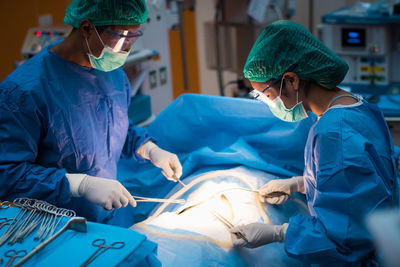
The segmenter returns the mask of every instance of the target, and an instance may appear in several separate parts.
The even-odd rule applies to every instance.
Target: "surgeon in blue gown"
[[[67,9],[63,23],[74,26],[69,36],[63,41],[45,48],[38,54],[18,68],[0,83],[0,200],[9,200],[22,197],[44,200],[55,205],[72,209],[89,220],[106,223],[115,216],[113,210],[129,205],[136,206],[134,198],[116,179],[117,162],[121,157],[143,162],[150,160],[170,180],[175,180],[182,175],[182,167],[176,155],[158,147],[144,129],[136,127],[128,120],[127,112],[130,101],[130,84],[126,75],[120,67],[124,64],[134,42],[142,35],[139,27],[148,19],[148,12],[144,0],[117,0],[113,1],[91,0],[73,0]]]
[[[360,96],[354,95],[337,87],[344,78],[348,70],[348,64],[330,50],[302,26],[294,22],[286,21],[278,21],[267,26],[254,45],[248,57],[243,73],[250,81],[254,89],[253,94],[255,98],[265,103],[276,117],[289,122],[296,122],[308,117],[308,111],[316,114],[317,118],[309,133],[305,150],[305,168],[303,176],[271,180],[259,190],[261,199],[271,204],[280,204],[286,201],[289,195],[300,192],[306,195],[311,216],[296,215],[283,225],[271,225],[260,223],[238,226],[231,233],[240,231],[246,235],[248,242],[232,234],[232,238],[235,245],[253,248],[273,242],[284,242],[285,250],[289,255],[306,263],[339,266],[372,266],[376,264],[376,257],[371,236],[365,226],[365,216],[377,209],[386,208],[396,208],[398,204],[398,185],[392,140],[382,114],[378,107],[365,101]]]

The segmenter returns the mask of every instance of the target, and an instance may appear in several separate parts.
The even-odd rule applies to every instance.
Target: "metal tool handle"
[[[148,197],[132,196],[135,200],[137,202],[152,202],[169,203],[184,204],[187,202],[183,199],[178,199],[172,200],[174,199],[168,199],[152,198]]]
[[[274,191],[276,192],[272,192],[262,196],[265,198],[271,198],[283,196],[287,196],[290,195],[285,192],[281,191]]]
[[[92,245],[99,247],[82,265],[79,266],[81,267],[85,267],[87,266],[95,260],[102,254],[109,249],[120,249],[124,247],[125,246],[125,242],[121,241],[117,241],[113,243],[110,245],[105,245],[105,240],[103,239],[98,239],[94,241],[93,241]],[[101,242],[101,243],[99,242],[100,240]]]
[[[25,263],[27,261],[34,255],[39,251],[45,247],[60,235],[64,232],[71,227],[72,224],[76,221],[84,221],[86,227],[86,219],[82,217],[73,217],[55,234],[44,242],[34,247],[32,251],[21,259],[18,263],[13,266],[14,267],[18,267]],[[83,229],[73,229],[79,231]],[[84,230],[86,233],[86,228]]]
[[[98,257],[98,255],[102,254],[106,249],[106,248],[102,246],[98,246],[98,248],[84,263],[79,266],[81,267],[85,267],[87,266]]]

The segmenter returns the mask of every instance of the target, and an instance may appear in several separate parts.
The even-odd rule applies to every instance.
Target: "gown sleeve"
[[[146,160],[141,157],[137,154],[137,152],[141,145],[151,139],[147,132],[147,130],[143,128],[136,126],[130,121],[129,124],[128,132],[126,140],[122,151],[121,158],[128,158],[126,159],[132,158],[139,162],[146,162]]]
[[[5,200],[12,200],[19,197],[24,197],[44,200],[55,205],[68,203],[70,200],[70,191],[65,169],[51,168],[46,167],[35,164],[35,160],[40,152],[38,149],[40,143],[41,137],[45,130],[43,117],[32,96],[29,91],[24,91],[20,90],[19,86],[13,82],[4,82],[0,84],[0,195],[0,199]]]

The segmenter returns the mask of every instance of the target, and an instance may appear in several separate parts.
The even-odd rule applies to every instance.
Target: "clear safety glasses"
[[[143,33],[140,29],[134,32],[126,30],[123,30],[116,32],[101,26],[96,26],[99,28],[103,30],[111,35],[109,39],[108,37],[106,43],[114,52],[126,51],[130,50],[131,46],[136,42],[139,37],[143,35]]]
[[[265,93],[263,92],[267,91],[270,87],[279,82],[282,78],[279,78],[275,80],[264,89],[261,92],[257,90],[253,90],[248,94],[251,96],[255,99],[265,103],[270,102],[272,101],[269,98],[263,94]]]

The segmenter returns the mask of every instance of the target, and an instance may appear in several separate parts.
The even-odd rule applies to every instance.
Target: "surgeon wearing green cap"
[[[125,62],[135,42],[142,34],[140,27],[148,19],[148,12],[144,0],[73,0],[67,8],[64,23],[74,27],[68,37],[61,42],[48,46],[9,75],[0,85],[0,199],[11,201],[19,197],[25,197],[43,200],[61,207],[73,208],[78,215],[85,217],[89,220],[106,223],[110,221],[115,214],[113,210],[129,205],[136,206],[135,198],[116,180],[117,172],[117,162],[121,157],[143,162],[151,161],[170,180],[176,181],[182,174],[182,167],[177,156],[158,147],[144,129],[136,127],[129,121],[127,113],[130,100],[130,82],[121,67]]]
[[[309,264],[317,264],[337,266],[373,266],[376,259],[372,239],[365,226],[365,216],[377,209],[398,207],[398,189],[392,140],[383,116],[378,107],[365,101],[362,97],[345,91],[338,87],[348,71],[348,65],[301,25],[290,21],[278,21],[267,26],[254,45],[248,57],[243,73],[254,89],[253,96],[264,103],[275,116],[285,121],[294,123],[308,117],[310,111],[318,116],[310,130],[305,149],[305,168],[302,176],[272,180],[260,189],[260,200],[275,205],[283,204],[293,194],[299,192],[306,195],[310,216],[297,215],[282,225],[275,225],[260,223],[239,226],[231,230],[234,245],[252,248],[275,242],[283,242],[288,255]],[[247,240],[238,237],[237,232],[243,233]]]

